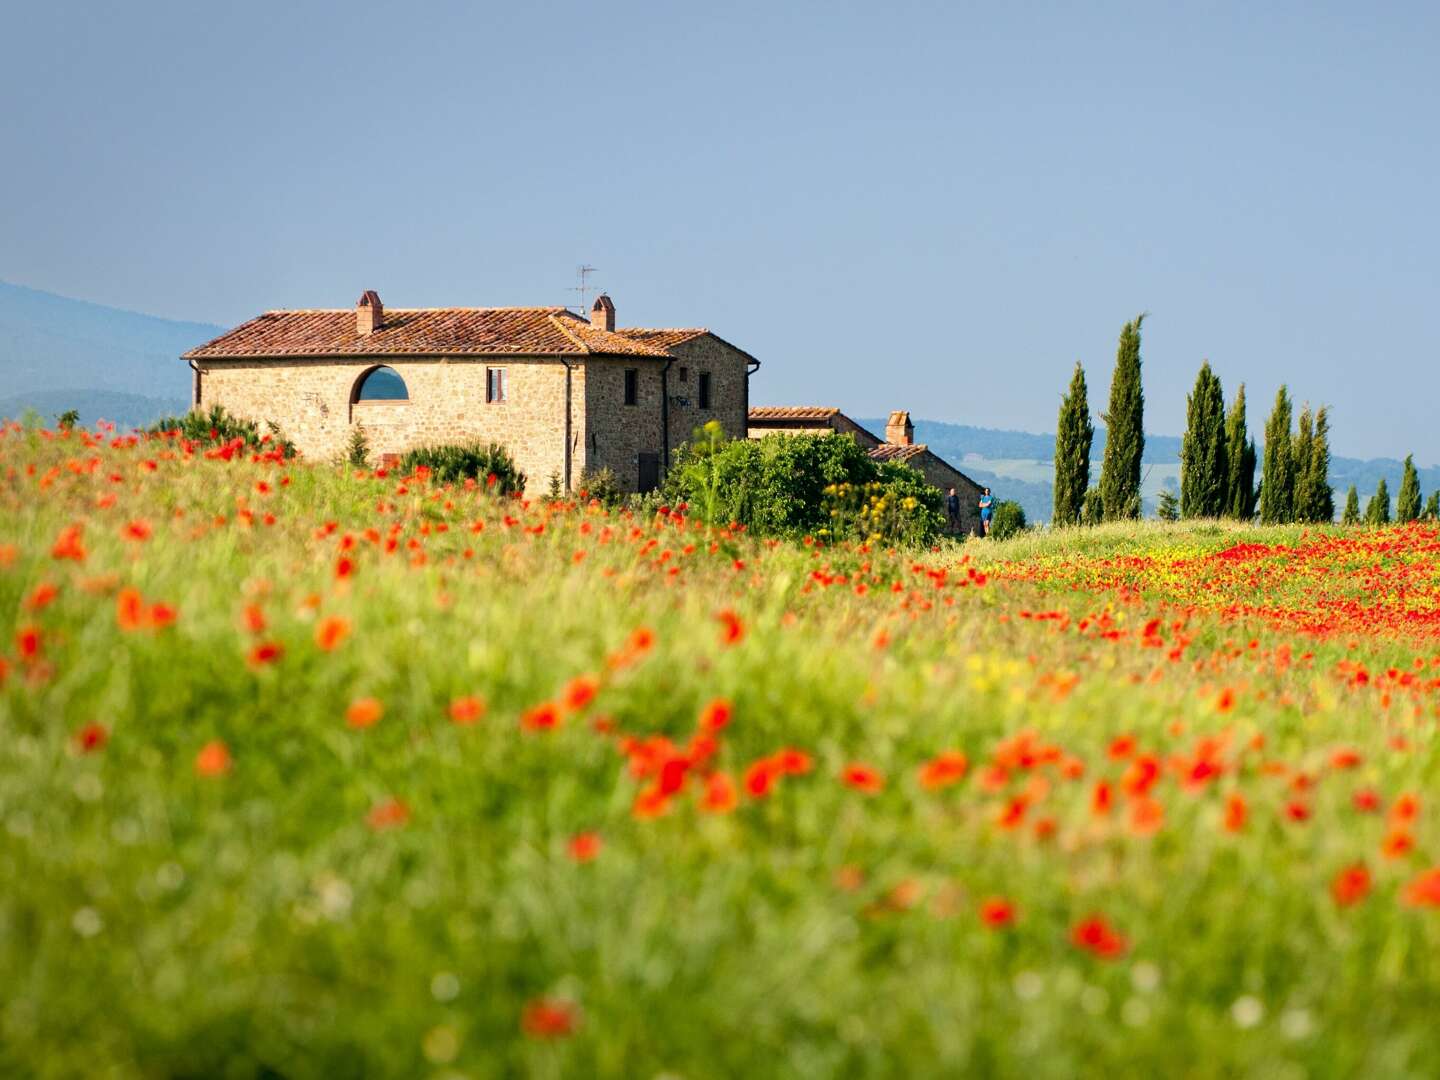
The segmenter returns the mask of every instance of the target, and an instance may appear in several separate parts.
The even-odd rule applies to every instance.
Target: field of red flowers
[[[1110,527],[922,552],[768,542],[700,524],[678,506],[644,519],[578,502],[520,504],[471,485],[287,461],[239,446],[9,427],[0,439],[0,1074],[45,1076],[974,1075],[1433,1075],[1440,924],[1434,731],[1440,710],[1440,536],[1435,528]]]

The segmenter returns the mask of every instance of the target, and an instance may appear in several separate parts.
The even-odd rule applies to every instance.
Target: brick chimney
[[[897,411],[890,413],[886,426],[885,437],[887,443],[896,445],[907,446],[913,445],[914,439],[914,429],[908,411]]]
[[[615,308],[613,303],[607,294],[602,293],[597,298],[592,306],[589,320],[593,327],[614,332],[616,323]]]
[[[356,309],[356,331],[359,336],[368,336],[383,325],[383,307],[377,292],[373,290],[366,290],[358,301]]]

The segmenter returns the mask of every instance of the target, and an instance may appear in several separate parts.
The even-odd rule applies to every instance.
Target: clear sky
[[[371,287],[391,306],[574,304],[575,266],[593,263],[624,325],[704,325],[761,358],[756,403],[834,404],[861,416],[909,407],[918,417],[1049,431],[1075,360],[1086,363],[1096,411],[1102,408],[1121,323],[1144,310],[1147,428],[1178,434],[1197,366],[1209,357],[1227,388],[1246,380],[1257,428],[1280,381],[1299,399],[1333,406],[1335,452],[1440,462],[1440,119],[1440,5],[1421,3],[1108,4],[460,3],[88,3],[5,0],[0,45],[0,279],[153,314],[233,324],[265,308],[347,306]]]

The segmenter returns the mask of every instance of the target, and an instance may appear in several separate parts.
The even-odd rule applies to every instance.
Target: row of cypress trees
[[[1440,518],[1440,490],[1434,491],[1423,503],[1418,474],[1413,462],[1413,455],[1407,455],[1404,462],[1401,486],[1396,501],[1394,522],[1405,523],[1423,519],[1432,521]],[[1366,524],[1383,525],[1391,523],[1391,501],[1386,480],[1383,476],[1378,483],[1376,491],[1367,503],[1363,519]],[[1353,525],[1362,522],[1357,489],[1353,483],[1349,488],[1341,518],[1341,524]]]

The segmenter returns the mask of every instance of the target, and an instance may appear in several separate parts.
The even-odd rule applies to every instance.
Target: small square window
[[[634,406],[638,404],[638,369],[626,369],[624,373],[624,403],[628,406]]]
[[[711,372],[701,371],[698,377],[698,407],[703,410],[711,409]]]
[[[679,381],[683,383],[688,382],[689,372],[688,367],[683,366],[679,368]]]
[[[507,381],[505,368],[487,368],[487,394],[486,399],[487,403],[504,403],[507,399]]]

